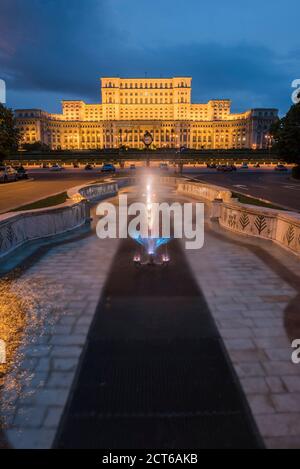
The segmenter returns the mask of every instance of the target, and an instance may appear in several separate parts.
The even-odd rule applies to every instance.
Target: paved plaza
[[[187,251],[187,256],[196,278],[204,293],[210,309],[245,393],[258,427],[267,447],[272,448],[300,448],[300,366],[292,363],[291,358],[292,351],[291,342],[299,336],[300,327],[299,310],[300,300],[300,266],[297,258],[268,243],[258,246],[249,240],[235,237],[213,230],[207,229],[204,248],[196,254]]]
[[[70,243],[62,244],[47,251],[17,278],[10,281],[9,288],[21,294],[25,291],[31,297],[29,317],[24,326],[15,363],[5,382],[1,395],[1,419],[8,442],[14,448],[47,448],[51,447],[65,405],[86,339],[110,266],[118,245],[118,240],[111,240],[101,244],[96,237],[91,235]]]
[[[190,309],[189,294],[192,299],[196,292],[190,294],[189,285],[197,284],[201,298],[198,311],[208,311],[216,327],[213,333],[225,346],[227,377],[231,376],[238,389],[242,389],[246,399],[239,409],[249,423],[253,417],[253,432],[247,443],[241,441],[241,446],[251,446],[256,424],[266,448],[300,447],[300,366],[291,362],[291,343],[300,333],[299,309],[300,281],[300,268],[298,258],[278,247],[269,243],[236,236],[221,230],[207,219],[204,248],[199,251],[184,251],[181,259],[175,246],[173,258],[179,262],[178,269],[187,262],[191,270],[182,277],[174,277],[171,284],[157,288],[157,297],[169,297],[158,310],[148,295],[141,304],[139,295],[134,301],[134,292],[144,291],[145,285],[140,282],[135,284],[131,265],[126,274],[117,276],[116,285],[112,288],[112,274],[120,262],[120,272],[126,271],[127,256],[118,258],[120,244],[118,240],[100,241],[93,232],[43,250],[20,269],[0,281],[17,296],[27,296],[30,300],[19,333],[19,346],[15,353],[14,363],[3,380],[1,391],[1,417],[4,445],[17,448],[49,448],[57,443],[57,435],[67,429],[68,415],[66,404],[72,409],[72,395],[80,378],[87,355],[88,333],[93,333],[96,323],[102,341],[115,334],[125,340],[137,339],[134,335],[138,331],[151,345],[158,323],[161,337],[167,337],[173,325],[167,322],[157,323],[172,307],[172,295],[184,288],[185,304],[181,303],[186,325],[201,337],[205,324],[200,322],[193,325],[194,309]],[[120,314],[122,304],[129,312],[136,304],[140,304],[140,315],[145,310],[149,323],[143,327],[137,316],[130,316],[133,323],[126,323]],[[206,397],[199,392],[194,407],[188,415],[184,406],[182,411],[187,419],[195,417]],[[115,320],[107,323],[100,320],[105,310],[108,315],[118,311]],[[177,410],[167,403],[160,416],[169,416]],[[129,284],[132,296],[130,308],[123,298]],[[115,352],[101,349],[108,362],[113,358]],[[151,367],[153,381],[159,380],[159,368]],[[126,394],[126,380],[118,392]],[[225,382],[222,390],[222,381],[218,384],[221,395],[226,389]],[[189,390],[191,377],[187,375],[186,390]],[[131,248],[125,248],[130,264]],[[181,401],[185,403],[185,393],[183,388]],[[198,434],[197,424],[193,429],[193,434]],[[242,394],[237,394],[237,401],[241,402]],[[121,300],[114,305],[115,295]],[[69,447],[73,440],[66,436]],[[172,279],[172,270],[165,276]],[[154,317],[157,309],[160,319]],[[163,270],[159,275],[163,283]],[[209,374],[201,380],[210,379]],[[62,428],[62,414],[65,422]]]

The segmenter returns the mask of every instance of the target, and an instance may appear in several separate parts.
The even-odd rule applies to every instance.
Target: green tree
[[[13,112],[0,103],[0,162],[7,157],[13,152],[17,150],[20,138],[20,134],[19,130],[15,127],[15,120]]]
[[[40,141],[35,141],[37,142],[30,143],[26,143],[22,144],[22,148],[26,151],[39,152],[46,152],[50,151],[50,147],[46,144],[45,144]]]
[[[289,163],[296,163],[299,167],[300,163],[300,102],[299,102],[291,107],[286,116],[274,123],[271,129],[272,134],[275,142],[275,150],[280,157],[284,160]]]

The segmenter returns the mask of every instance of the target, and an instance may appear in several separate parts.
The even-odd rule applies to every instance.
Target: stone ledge
[[[96,184],[83,185],[72,188],[68,191],[69,200],[62,204],[56,206],[19,212],[11,212],[0,215],[0,259],[11,254],[16,249],[30,241],[41,239],[63,234],[81,227],[90,220],[90,208],[87,202],[94,202],[100,199],[115,196],[118,192],[119,188],[133,183],[133,178],[123,178],[118,180],[110,180]]]
[[[300,214],[292,211],[286,211],[240,203],[237,199],[233,198],[230,190],[217,186],[204,183],[190,182],[185,178],[175,179],[175,185],[179,193],[190,196],[190,197],[207,201],[210,205],[210,218],[219,222],[220,226],[237,234],[270,240],[274,242],[283,248],[300,257]]]

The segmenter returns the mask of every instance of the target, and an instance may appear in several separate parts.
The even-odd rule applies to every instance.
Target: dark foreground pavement
[[[222,342],[202,294],[194,280],[179,244],[174,240],[170,245],[171,264],[167,268],[146,266],[138,269],[131,263],[135,247],[134,241],[127,240],[122,243],[111,270],[104,293],[97,310],[80,366],[57,436],[55,446],[59,448],[121,449],[232,448],[256,448],[262,446],[242,392],[226,353]]]

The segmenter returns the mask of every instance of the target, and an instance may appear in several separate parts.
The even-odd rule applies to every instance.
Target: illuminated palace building
[[[195,149],[267,148],[270,143],[269,127],[277,117],[277,109],[252,109],[242,113],[231,113],[231,101],[227,99],[215,99],[203,104],[195,104],[191,102],[191,77],[178,77],[174,78],[144,78],[140,79],[118,78],[101,78],[102,104],[87,104],[83,101],[62,101],[62,114],[52,114],[36,109],[19,110],[15,112],[17,124],[22,133],[23,142],[30,143],[40,141],[48,145],[53,149],[94,149],[126,147],[145,148],[145,134],[151,133],[152,139],[152,148],[175,148],[184,146]]]

